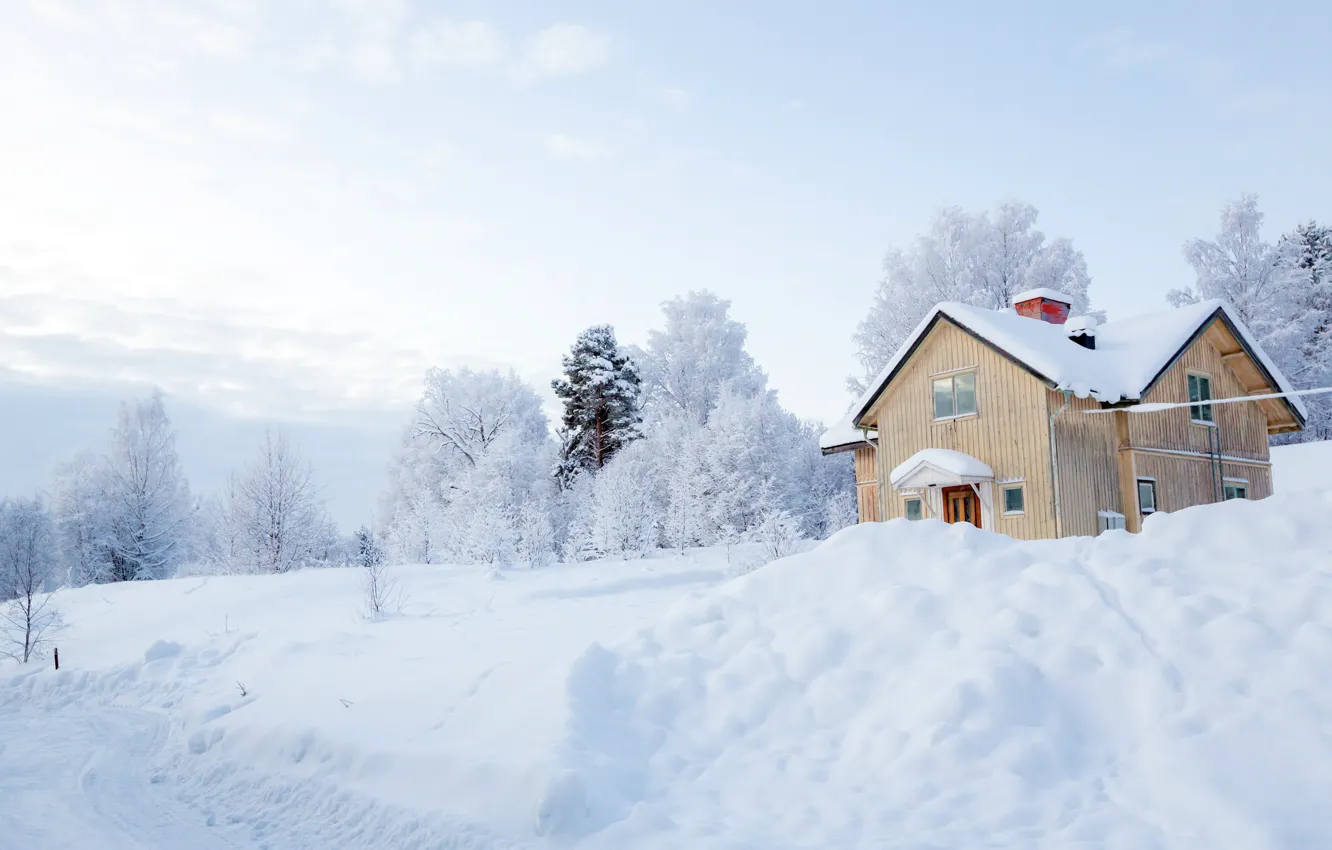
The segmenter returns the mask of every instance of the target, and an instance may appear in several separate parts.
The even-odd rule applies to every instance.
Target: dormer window
[[[957,418],[978,413],[976,391],[976,376],[974,372],[963,372],[935,379],[933,385],[934,419],[939,420]]]

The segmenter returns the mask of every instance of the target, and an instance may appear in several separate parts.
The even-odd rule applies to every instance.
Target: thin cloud
[[[476,69],[494,68],[504,62],[509,56],[509,46],[503,34],[491,24],[479,20],[460,22],[441,20],[420,28],[411,35],[409,41],[413,61],[420,67],[446,67]]]
[[[561,159],[576,159],[589,160],[602,158],[608,155],[610,151],[608,146],[599,140],[568,135],[569,134],[556,133],[548,136],[546,140],[546,147],[551,154]]]
[[[608,64],[611,58],[611,40],[609,36],[580,25],[572,24],[556,24],[538,33],[527,42],[520,60],[514,71],[516,78],[525,81],[582,74]]]

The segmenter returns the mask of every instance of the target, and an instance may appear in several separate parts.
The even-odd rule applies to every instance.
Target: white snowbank
[[[407,615],[376,624],[358,620],[355,571],[314,571],[280,577],[189,580],[78,590],[59,600],[72,629],[61,640],[62,671],[0,669],[0,709],[36,712],[30,734],[59,734],[68,712],[151,712],[169,719],[151,784],[198,808],[198,824],[241,825],[254,843],[283,848],[569,846],[608,848],[1092,847],[1230,850],[1332,847],[1332,780],[1332,491],[1255,502],[1235,501],[1150,517],[1142,536],[1113,531],[1094,539],[1022,542],[961,525],[897,521],[853,527],[817,548],[719,585],[723,553],[510,572],[499,582],[457,567],[399,569],[413,599]],[[0,827],[9,796],[0,770]]]
[[[773,564],[705,599],[681,604],[656,627],[628,643],[588,651],[569,680],[573,716],[544,823],[593,847],[882,847],[1310,848],[1332,846],[1332,688],[1325,675],[1332,661],[1332,492],[1312,499],[1230,503],[1150,518],[1141,537],[1114,531],[1093,539],[1022,543],[962,525],[901,521],[850,528],[817,550]]]
[[[1276,493],[1280,494],[1332,488],[1332,440],[1271,447],[1273,486]]]

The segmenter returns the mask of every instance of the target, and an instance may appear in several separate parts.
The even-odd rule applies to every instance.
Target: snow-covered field
[[[897,521],[848,529],[817,548],[728,581],[722,552],[507,572],[496,580],[473,568],[409,567],[396,571],[409,597],[405,613],[382,622],[360,620],[358,575],[350,570],[103,586],[62,593],[61,671],[0,669],[0,835],[17,847],[148,847],[397,848],[548,846],[680,848],[879,847],[1307,848],[1332,846],[1332,683],[1332,489],[1252,503],[1239,501],[1153,517],[1142,534],[1026,544],[961,526]]]

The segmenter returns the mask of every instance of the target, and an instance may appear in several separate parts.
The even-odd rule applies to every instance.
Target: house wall
[[[1244,396],[1250,394],[1233,370],[1228,366],[1214,343],[1213,328],[1221,329],[1214,319],[1213,326],[1195,341],[1143,399],[1147,402],[1184,402],[1188,400],[1187,375],[1190,370],[1206,374],[1212,378],[1212,397],[1217,398]],[[1189,408],[1181,408],[1149,413],[1132,414],[1129,418],[1129,436],[1134,447],[1150,447],[1209,453],[1208,426],[1192,424]],[[1268,423],[1263,408],[1256,402],[1212,406],[1221,445],[1221,454],[1264,461],[1269,459]]]
[[[858,515],[860,522],[876,522],[880,520],[877,475],[875,457],[875,449],[869,446],[854,449],[854,462]]]
[[[1055,537],[1050,471],[1046,387],[1036,377],[998,352],[944,319],[937,323],[864,419],[877,426],[879,437],[877,464],[881,518],[885,520],[904,516],[903,497],[892,492],[888,477],[892,469],[922,448],[937,447],[964,452],[989,464],[996,474],[994,530],[1021,539]],[[932,379],[950,371],[967,371],[971,366],[977,374],[977,416],[935,422],[933,416]],[[1002,516],[1002,481],[1023,479],[1025,512],[1016,516]]]
[[[1095,536],[1098,532],[1098,511],[1110,510],[1122,513],[1116,457],[1117,449],[1114,415],[1086,415],[1086,411],[1101,409],[1101,404],[1093,399],[1071,398],[1067,407],[1060,412],[1066,397],[1060,392],[1046,390],[1047,412],[1058,415],[1055,420],[1055,443],[1057,451],[1058,481],[1060,497],[1059,524],[1061,536]]]
[[[1159,511],[1171,512],[1216,501],[1214,486],[1214,472],[1209,459],[1160,454],[1135,450],[1132,455],[1135,478],[1150,477],[1156,480],[1156,493]],[[1270,467],[1266,465],[1222,462],[1223,477],[1244,479],[1248,481],[1250,499],[1265,498],[1273,494]],[[1131,509],[1137,511],[1136,503]]]

